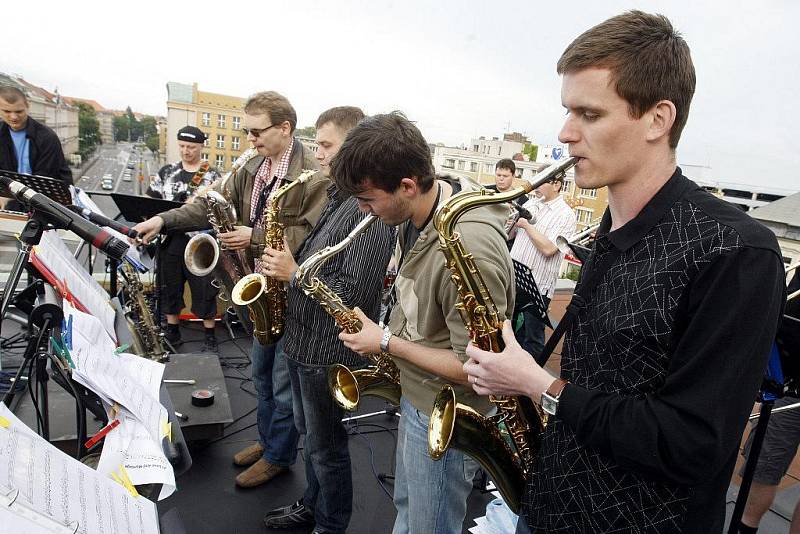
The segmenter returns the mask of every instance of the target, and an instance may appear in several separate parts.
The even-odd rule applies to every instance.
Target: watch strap
[[[568,382],[567,380],[560,378],[556,378],[547,389],[546,394],[554,399],[558,400]]]
[[[388,346],[390,339],[393,335],[388,326],[386,326],[383,331],[383,334],[380,343],[380,348],[382,352],[388,352]]]

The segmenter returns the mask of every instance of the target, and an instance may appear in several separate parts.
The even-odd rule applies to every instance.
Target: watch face
[[[558,400],[545,393],[541,398],[541,405],[543,410],[547,413],[551,415],[555,415],[558,404]]]

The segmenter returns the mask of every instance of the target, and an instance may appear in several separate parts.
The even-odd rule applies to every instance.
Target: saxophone
[[[253,332],[260,344],[265,345],[276,342],[283,333],[284,319],[286,304],[286,292],[282,282],[258,273],[251,273],[241,278],[232,289],[231,297],[234,304],[248,307],[253,325]],[[280,187],[271,198],[265,209],[264,222],[265,245],[280,251],[284,249],[284,225],[278,221],[280,211],[279,200],[294,188],[306,182],[318,171],[314,170],[304,170],[296,179]]]
[[[546,421],[544,415],[528,397],[489,396],[490,402],[496,406],[497,414],[485,417],[472,408],[457,402],[453,388],[446,384],[437,396],[431,414],[428,433],[428,448],[431,458],[440,459],[449,447],[453,446],[475,459],[492,478],[509,507],[518,514],[527,473],[532,469],[533,461]],[[563,177],[567,170],[577,163],[578,158],[570,158],[544,169],[534,177],[532,182],[503,193],[492,194],[485,190],[467,191],[454,195],[439,208],[434,217],[434,224],[439,234],[439,243],[459,295],[457,308],[474,344],[484,350],[498,352],[502,350],[502,320],[472,255],[467,252],[455,227],[458,220],[463,214],[480,206],[510,201],[554,179]]]
[[[328,373],[328,383],[335,400],[343,409],[350,411],[357,409],[361,395],[372,395],[380,397],[397,406],[400,400],[399,370],[388,353],[365,355],[374,365],[353,371],[341,364],[335,364],[330,367]],[[341,298],[316,276],[326,260],[342,250],[372,225],[378,219],[373,215],[368,215],[340,242],[333,246],[329,246],[314,253],[299,266],[295,274],[297,283],[304,293],[318,301],[325,311],[333,317],[338,326],[348,333],[358,333],[363,326],[355,312],[344,304]]]
[[[184,261],[187,268],[192,274],[202,277],[214,272],[214,286],[220,289],[220,301],[229,302],[232,289],[237,281],[252,271],[243,250],[230,250],[219,243],[215,235],[219,233],[234,231],[237,218],[236,210],[230,202],[229,180],[248,161],[259,154],[251,148],[241,154],[234,163],[231,169],[222,180],[220,188],[223,194],[211,189],[204,192],[208,213],[208,219],[213,229],[214,234],[200,233],[190,239],[184,251]],[[243,307],[234,305],[233,307],[242,325],[250,332],[250,321]]]
[[[162,339],[163,335],[155,322],[151,311],[144,297],[143,285],[133,266],[128,261],[122,261],[120,269],[121,273],[126,283],[124,289],[126,312],[126,317],[130,325],[134,341],[134,348],[140,356],[159,362],[163,362],[169,359],[166,351],[163,346]]]

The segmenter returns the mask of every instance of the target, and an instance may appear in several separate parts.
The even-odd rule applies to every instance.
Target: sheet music
[[[72,375],[75,380],[98,394],[105,404],[108,411],[115,402],[124,408],[117,416],[122,423],[106,435],[98,471],[109,474],[124,464],[134,484],[159,483],[163,486],[158,500],[168,497],[175,489],[174,470],[164,454],[162,443],[165,438],[165,424],[168,419],[167,410],[160,404],[159,395],[164,369],[163,364],[128,353],[115,354],[113,344],[96,318],[80,311],[63,301],[65,318],[72,317],[72,348],[71,355],[75,365]]]
[[[109,301],[109,296],[96,280],[77,261],[56,232],[51,230],[44,232],[39,245],[34,247],[33,253],[59,282],[93,315],[99,319],[106,331],[112,339],[116,341],[116,333],[114,328],[115,318],[115,312]]]
[[[122,423],[106,435],[97,471],[101,473],[109,474],[117,469],[119,465],[123,465],[127,471],[132,482],[136,485],[152,483],[162,483],[162,488],[157,500],[161,500],[171,495],[175,490],[175,482],[174,469],[167,459],[161,446],[153,440],[147,428],[125,409],[117,417]],[[167,439],[166,435],[162,440]]]
[[[134,497],[121,485],[61,452],[19,421],[5,405],[0,402],[0,414],[9,424],[7,428],[0,426],[0,486],[19,490],[16,503],[63,524],[78,521],[78,534],[159,534],[156,504],[143,497]],[[30,529],[32,521],[16,520],[10,516],[19,514],[12,508],[0,505],[0,517],[2,529],[14,522],[27,528],[17,531],[32,534],[53,531],[49,529]]]

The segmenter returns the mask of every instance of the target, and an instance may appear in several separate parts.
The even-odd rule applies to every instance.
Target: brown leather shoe
[[[262,457],[264,450],[263,446],[258,441],[256,443],[238,452],[234,457],[234,464],[240,466],[249,466],[253,464]]]
[[[236,478],[236,484],[241,487],[246,488],[255,487],[267,482],[279,474],[288,471],[288,468],[274,465],[261,457],[257,462],[241,473]]]

